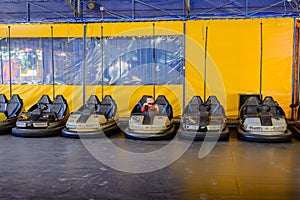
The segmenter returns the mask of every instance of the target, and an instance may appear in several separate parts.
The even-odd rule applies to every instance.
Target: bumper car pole
[[[205,36],[205,44],[204,59],[204,102],[206,99],[206,72],[207,56],[207,47],[208,43],[207,45],[208,33],[208,28],[206,25]]]
[[[263,24],[261,21],[260,26],[260,87],[259,92],[261,102],[262,100],[262,83],[263,67]]]
[[[51,62],[52,72],[52,89],[53,99],[55,99],[55,79],[54,75],[55,77],[54,68],[54,37],[53,30],[53,26],[51,26],[51,60],[52,64]]]
[[[101,101],[103,101],[104,95],[104,82],[103,84],[104,78],[104,59],[103,44],[103,26],[101,26],[100,37],[101,35],[100,39],[101,51],[101,89],[102,97]]]
[[[153,97],[155,100],[156,96],[156,62],[155,47],[155,23],[151,24],[153,25],[152,30],[153,37],[152,50],[152,59],[153,65],[152,63],[153,69]]]
[[[12,84],[11,69],[11,35],[10,26],[8,26],[8,48],[9,64],[9,78],[10,82],[9,80],[10,88],[10,99],[12,96]]]

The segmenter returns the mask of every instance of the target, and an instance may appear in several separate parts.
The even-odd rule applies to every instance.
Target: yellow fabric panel
[[[128,22],[120,23],[92,23],[87,25],[87,37],[100,36],[101,26],[103,27],[103,35],[106,36],[117,36],[115,35],[122,36],[152,36],[153,34],[153,24],[155,24],[155,35],[171,35],[182,34],[183,30],[183,22],[177,21],[172,21],[168,22],[140,22],[132,23]]]
[[[192,45],[187,44],[187,58],[189,62],[187,64],[186,77],[192,88],[187,90],[187,97],[197,94],[203,96],[203,70],[205,31],[205,27],[208,26],[208,43],[207,66],[207,86],[210,93],[221,98],[222,103],[226,102],[224,105],[226,109],[227,116],[238,115],[238,109],[239,93],[259,93],[260,41],[260,23],[263,22],[263,96],[273,96],[285,110],[287,114],[291,111],[288,106],[291,102],[292,80],[292,59],[294,22],[293,18],[283,19],[276,18],[276,19],[219,20],[207,21],[187,21],[187,37],[191,38],[191,43],[197,43]],[[195,92],[191,94],[191,90]]]
[[[10,24],[5,24],[7,25],[1,24],[0,27],[0,37],[8,37],[8,26],[10,26],[11,37],[24,38],[45,37],[51,37],[51,26],[53,26],[53,36],[56,37],[83,37],[83,24]]]

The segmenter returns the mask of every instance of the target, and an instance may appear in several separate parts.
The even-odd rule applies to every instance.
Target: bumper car
[[[13,95],[9,101],[7,99],[5,95],[4,94],[0,94],[0,133],[2,134],[6,133],[10,133],[11,129],[14,127],[15,127],[18,116],[21,112],[23,109],[23,102],[21,98],[16,94]]]
[[[22,112],[19,117],[16,123],[16,128],[12,128],[12,135],[22,137],[47,137],[59,135],[66,122],[69,115],[69,110],[68,105],[66,101],[62,95],[57,95],[52,103],[48,95],[43,95],[39,101],[34,105],[26,112]]]
[[[136,106],[132,110],[128,126],[124,132],[126,138],[134,139],[147,140],[157,140],[170,139],[174,137],[176,133],[176,128],[172,118],[173,118],[173,112],[172,107],[164,95],[159,95],[154,103],[158,106],[159,110],[158,113],[151,111],[142,112],[142,105],[146,102],[147,96],[143,96]]]
[[[267,95],[261,104],[256,97],[249,97],[241,108],[240,113],[240,119],[241,119],[239,127],[237,129],[238,137],[243,140],[261,142],[287,142],[291,140],[291,132],[287,128],[287,124],[284,111],[272,97],[268,96]]]
[[[85,105],[79,108],[79,110],[71,113],[69,118],[66,124],[66,128],[62,129],[62,136],[73,138],[93,138],[100,137],[104,136],[103,133],[107,136],[109,136],[118,131],[119,129],[116,122],[117,117],[117,107],[115,102],[110,95],[106,95],[101,103],[96,95],[91,95]]]
[[[226,122],[225,112],[223,107],[218,100],[216,96],[210,96],[204,104],[200,96],[194,96],[185,108],[183,113],[182,122],[178,132],[179,136],[183,138],[197,140],[212,139],[225,140],[229,140],[229,129],[226,125],[225,120]]]

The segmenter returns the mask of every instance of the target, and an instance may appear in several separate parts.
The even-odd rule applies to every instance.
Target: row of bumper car
[[[22,137],[45,137],[56,136],[62,134],[62,136],[74,138],[85,137],[97,137],[103,133],[107,135],[111,134],[117,130],[118,128],[115,121],[117,108],[114,100],[109,96],[105,96],[101,103],[96,95],[91,95],[89,99],[78,111],[70,113],[67,101],[62,95],[57,95],[52,102],[48,95],[43,95],[36,104],[35,104],[27,111],[19,112],[19,116],[15,115],[13,126],[17,126],[11,130],[11,135]]]
[[[118,117],[116,103],[111,96],[106,95],[101,102],[96,95],[91,95],[87,102],[76,111],[70,114],[69,108],[66,99],[61,95],[57,95],[52,102],[48,95],[43,95],[39,101],[31,107],[28,111],[24,111],[24,107],[22,99],[16,94],[8,100],[4,94],[0,94],[0,132],[3,133],[11,132],[12,135],[23,137],[43,137],[61,135],[73,138],[98,138],[104,136],[109,136],[120,131],[117,124]],[[177,132],[179,137],[188,139],[199,140],[213,139],[214,140],[229,140],[229,129],[226,123],[226,117],[224,109],[220,103],[216,96],[210,96],[204,103],[200,96],[194,96],[187,105],[183,112],[179,129],[173,118],[173,109],[166,97],[160,94],[156,99],[155,104],[159,107],[159,112],[152,113],[152,111],[142,112],[142,105],[146,102],[147,96],[143,96],[134,107],[131,113],[127,128],[124,131],[125,138],[154,140],[169,139],[173,138]],[[239,115],[240,122],[237,128],[237,134],[239,139],[250,141],[265,142],[286,142],[291,140],[292,135],[291,130],[297,138],[300,134],[300,122],[289,123],[289,130],[284,111],[273,98],[268,96],[261,102],[255,97],[249,97],[241,108]]]
[[[219,140],[229,140],[229,129],[226,125],[225,120],[226,122],[225,112],[223,107],[220,103],[216,96],[210,96],[205,103],[199,96],[194,96],[185,108],[183,114],[181,124],[178,131],[179,137],[192,140],[202,140],[206,139]],[[173,114],[172,107],[164,95],[159,95],[155,101],[155,103],[159,108],[159,113],[153,113],[153,111],[142,112],[142,106],[146,101],[147,96],[143,96],[141,99],[132,110],[128,128],[124,131],[127,138],[136,139],[145,139],[149,140],[160,139],[169,139],[175,136],[177,129],[173,119]]]

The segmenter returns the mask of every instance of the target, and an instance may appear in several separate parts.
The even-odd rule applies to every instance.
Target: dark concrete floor
[[[291,143],[279,144],[253,143],[236,140],[236,134],[232,130],[230,140],[226,142],[219,142],[207,157],[199,160],[198,155],[202,142],[194,142],[180,158],[170,165],[162,169],[152,172],[135,174],[118,171],[103,164],[93,157],[86,149],[81,140],[60,137],[48,138],[19,138],[8,135],[0,135],[0,199],[202,199],[300,199],[300,142],[294,139]],[[155,150],[169,143],[166,141],[139,141],[124,139],[121,134],[110,139],[113,143],[121,148],[136,152],[145,152]],[[121,155],[113,155],[113,159],[119,159]],[[126,162],[126,158],[122,158],[122,162]]]

